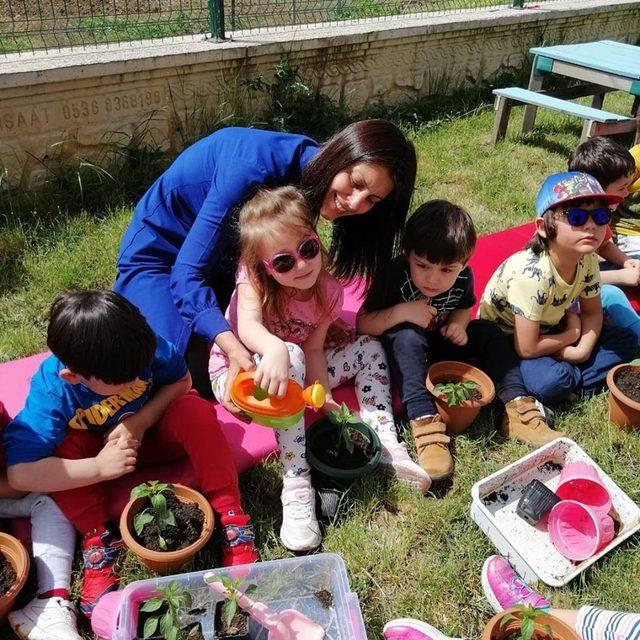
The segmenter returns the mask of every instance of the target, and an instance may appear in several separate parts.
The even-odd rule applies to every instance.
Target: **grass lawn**
[[[424,498],[378,475],[354,486],[336,522],[327,527],[323,550],[342,554],[348,567],[352,586],[358,593],[370,639],[380,638],[383,624],[392,617],[409,616],[423,619],[455,637],[477,638],[492,611],[482,597],[480,571],[483,561],[494,549],[469,516],[471,484],[530,451],[530,447],[507,442],[495,431],[501,416],[499,409],[485,412],[468,433],[455,439],[456,471],[451,489]],[[546,174],[565,169],[568,155],[578,142],[581,123],[547,112],[540,113],[536,134],[522,138],[515,135],[521,112],[516,110],[506,143],[494,147],[489,143],[494,112],[487,106],[461,119],[425,124],[414,136],[420,159],[415,205],[431,198],[447,198],[468,208],[482,234],[531,219],[534,195]],[[35,223],[36,217],[0,223],[0,268],[0,358],[6,360],[43,350],[46,309],[56,293],[67,288],[110,286],[115,274],[115,259],[120,237],[130,217],[130,206],[100,213],[70,216],[47,211],[38,212],[45,222]],[[640,437],[608,426],[605,395],[578,404],[561,416],[558,427],[580,443],[637,503],[640,499]],[[551,593],[555,606],[575,607],[583,603],[640,611],[640,557],[637,538],[622,546],[566,587]],[[280,513],[278,469],[274,463],[266,463],[241,478],[247,508],[254,518],[262,560],[290,555],[278,542]],[[127,581],[149,575],[130,556],[122,573]],[[626,95],[607,97],[607,107],[624,114],[631,107]],[[209,567],[212,555],[202,554],[194,568]]]

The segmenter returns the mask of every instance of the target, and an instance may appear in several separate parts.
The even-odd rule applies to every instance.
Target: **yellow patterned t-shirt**
[[[600,294],[600,274],[596,253],[587,254],[580,259],[573,282],[567,283],[559,275],[547,253],[536,254],[528,248],[507,258],[494,273],[486,287],[482,296],[478,314],[479,318],[495,321],[507,333],[514,333],[515,314],[540,323],[541,332],[545,332],[560,324],[566,311],[579,297],[590,298]]]

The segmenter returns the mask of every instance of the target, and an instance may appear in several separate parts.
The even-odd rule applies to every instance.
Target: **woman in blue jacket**
[[[297,185],[302,189],[316,215],[334,223],[330,255],[335,276],[348,279],[360,275],[369,279],[387,265],[397,247],[414,186],[416,171],[415,148],[395,125],[382,119],[353,122],[322,145],[302,135],[230,127],[218,131],[187,148],[148,190],[137,205],[130,224],[123,237],[118,258],[115,290],[137,305],[154,330],[168,340],[187,356],[195,387],[203,394],[211,395],[207,371],[209,344],[214,341],[228,354],[231,364],[229,380],[240,370],[252,367],[249,353],[230,330],[223,314],[233,288],[237,261],[235,224],[238,210],[261,186]]]

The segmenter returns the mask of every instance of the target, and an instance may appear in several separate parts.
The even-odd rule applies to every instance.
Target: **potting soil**
[[[329,609],[333,603],[333,594],[329,591],[325,589],[318,590],[314,594],[317,599],[325,609]]]
[[[375,455],[375,450],[370,441],[361,433],[354,429],[349,429],[348,432],[350,441],[355,445],[353,452],[349,453],[343,443],[339,443],[340,431],[335,431],[330,435],[335,435],[335,439],[327,443],[326,449],[318,451],[317,455],[320,460],[326,464],[339,467],[343,469],[355,469],[366,465]],[[338,454],[336,457],[336,450]]]
[[[0,554],[0,595],[6,594],[12,586],[16,583],[17,577],[16,573],[11,564],[3,554]]]
[[[630,370],[623,370],[616,375],[615,379],[615,383],[623,394],[636,402],[640,402],[640,371]]]
[[[224,602],[220,602],[216,605],[215,620],[215,638],[241,637],[240,638],[247,636],[249,618],[247,613],[238,608],[235,613],[230,623],[227,623],[224,613]]]
[[[158,531],[155,520],[146,525],[139,536],[133,531],[134,539],[148,549],[156,551],[173,551],[182,549],[194,543],[200,537],[203,527],[204,515],[196,503],[183,502],[172,493],[164,493],[167,503],[167,508],[173,512],[176,520],[176,527],[169,525],[163,529],[162,536],[166,543],[166,549],[161,548],[158,539]],[[143,509],[151,506],[148,498],[144,504]]]

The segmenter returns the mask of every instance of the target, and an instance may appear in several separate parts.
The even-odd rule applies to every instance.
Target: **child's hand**
[[[588,351],[583,347],[579,345],[571,345],[566,347],[565,347],[558,352],[557,357],[562,360],[572,364],[579,364],[585,362],[589,357],[592,352]]]
[[[616,272],[616,276],[620,284],[633,287],[640,284],[640,265],[637,265],[638,261],[636,260],[628,260],[624,262],[624,267]],[[629,263],[634,263],[633,265],[629,265]]]
[[[574,342],[580,338],[582,329],[582,323],[580,315],[581,314],[570,311],[567,311],[565,315],[565,323],[567,331],[573,331],[575,335]]]
[[[263,355],[260,363],[256,369],[254,376],[254,383],[259,387],[265,391],[271,396],[284,397],[287,388],[288,382],[290,362],[289,353],[286,345],[283,341],[278,339],[267,349]]]
[[[466,329],[457,323],[448,323],[441,327],[440,332],[443,338],[458,346],[464,346],[468,340]]]
[[[95,458],[96,463],[99,475],[102,481],[110,480],[134,471],[137,459],[137,454],[139,442],[135,440],[128,440],[124,438],[120,438],[117,440],[107,440],[104,446]]]
[[[327,398],[324,405],[323,406],[323,410],[326,414],[331,411],[337,411],[339,412],[341,408],[339,404],[335,402],[332,397],[327,397]]]
[[[129,421],[119,423],[106,435],[105,440],[119,440],[121,437],[125,440],[134,440],[141,444],[145,431],[144,429],[135,426],[134,422],[127,420]]]
[[[622,264],[623,268],[631,268],[640,270],[640,260],[636,259],[629,258]]]
[[[418,326],[424,329],[428,329],[435,319],[436,313],[436,309],[428,304],[428,300],[416,300],[399,304],[400,310],[400,322],[409,322]]]
[[[338,348],[353,341],[356,334],[355,328],[350,324],[338,317],[328,328],[325,340],[325,348]]]

